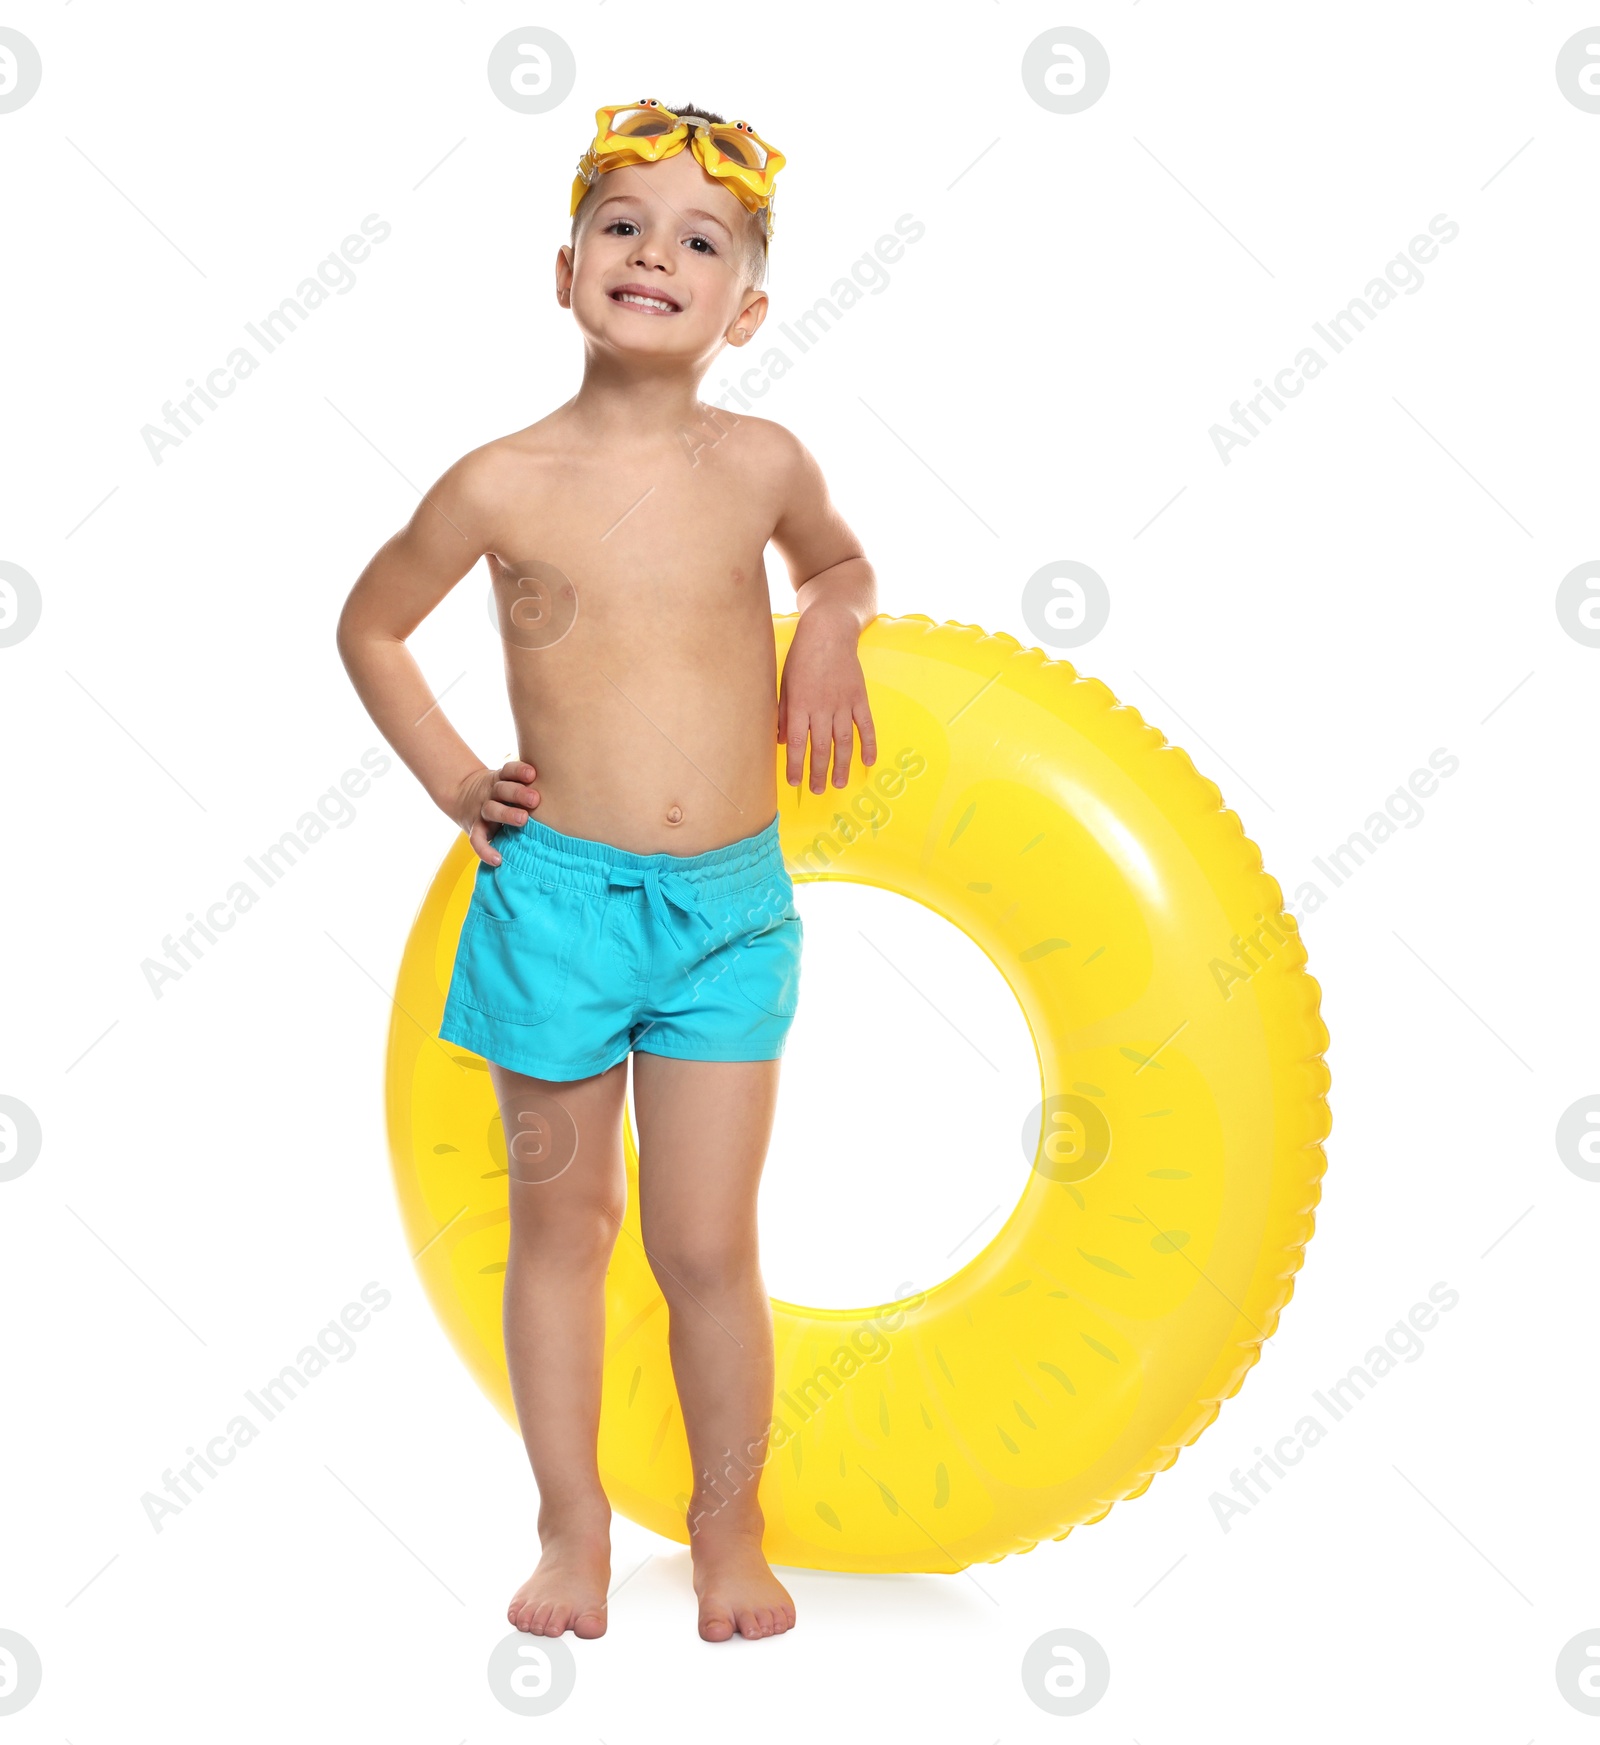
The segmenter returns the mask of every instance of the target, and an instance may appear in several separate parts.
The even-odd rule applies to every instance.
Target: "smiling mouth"
[[[680,312],[678,305],[667,299],[638,292],[625,288],[609,293],[612,301],[655,315],[668,315]]]

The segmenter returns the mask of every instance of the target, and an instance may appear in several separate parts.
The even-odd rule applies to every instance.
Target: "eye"
[[[614,220],[605,227],[607,234],[618,233],[622,227],[626,226],[631,231],[637,231],[638,227],[634,221],[624,218],[619,218]]]
[[[692,249],[697,244],[704,246],[695,251],[713,255],[717,253],[717,249],[710,239],[702,235],[697,234],[687,239]]]

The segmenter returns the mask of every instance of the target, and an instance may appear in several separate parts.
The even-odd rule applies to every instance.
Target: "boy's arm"
[[[499,855],[490,846],[490,824],[522,825],[538,801],[532,765],[514,764],[493,772],[473,753],[445,717],[405,643],[410,634],[492,546],[492,464],[478,452],[458,461],[426,495],[407,526],[387,541],[365,568],[345,602],[337,632],[338,648],[356,691],[382,734],[439,807],[467,832],[480,858],[498,865]]]
[[[877,613],[875,574],[858,541],[831,502],[818,462],[800,442],[784,431],[789,453],[783,507],[771,538],[790,571],[800,614],[780,684],[778,740],[788,745],[787,781],[797,787],[803,777],[807,737],[812,747],[810,788],[816,794],[825,791],[831,750],[836,788],[848,784],[854,729],[860,733],[863,765],[876,761],[875,733],[857,652],[858,635]]]

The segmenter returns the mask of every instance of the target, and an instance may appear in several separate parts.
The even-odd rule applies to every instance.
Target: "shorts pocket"
[[[738,944],[733,955],[733,978],[742,996],[760,1010],[775,1017],[792,1018],[797,1010],[800,985],[800,971],[803,943],[803,923],[790,895],[785,912]]]
[[[522,1025],[541,1024],[555,1013],[566,987],[584,893],[555,884],[507,877],[504,862],[499,869],[482,868],[461,932],[451,992],[462,1004],[489,1017]]]

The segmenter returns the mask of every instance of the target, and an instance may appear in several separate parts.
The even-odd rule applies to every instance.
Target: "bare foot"
[[[569,1628],[581,1639],[603,1636],[607,1626],[607,1595],[610,1571],[609,1529],[605,1527],[553,1533],[544,1538],[538,1567],[509,1602],[508,1617],[516,1629],[537,1635],[559,1636]]]
[[[699,1600],[699,1633],[703,1640],[717,1642],[729,1640],[736,1633],[750,1640],[781,1634],[793,1627],[797,1616],[791,1596],[774,1575],[761,1550],[761,1532],[720,1532],[714,1540],[702,1533],[692,1541],[695,1590]]]

